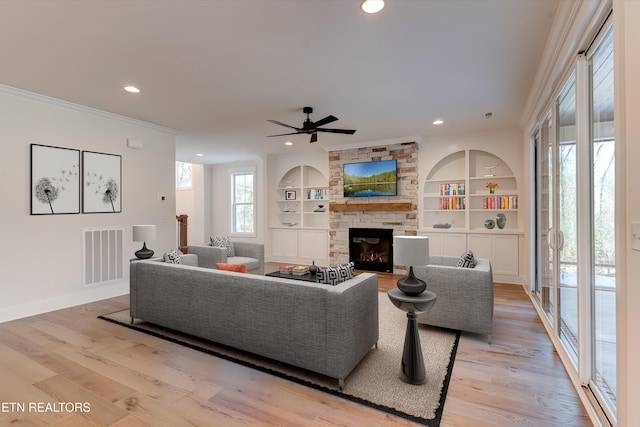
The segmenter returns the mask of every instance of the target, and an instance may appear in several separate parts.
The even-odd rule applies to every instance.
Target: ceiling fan
[[[293,126],[274,120],[267,120],[270,122],[282,126],[294,129],[296,130],[296,132],[274,135],[270,135],[267,137],[301,134],[311,134],[310,144],[317,141],[317,133],[322,132],[346,134],[354,134],[357,130],[345,129],[337,129],[323,128],[319,127],[322,126],[338,120],[339,119],[332,115],[328,116],[315,122],[310,120],[309,116],[313,111],[313,107],[303,107],[303,113],[307,115],[307,119],[303,122],[303,126],[300,128]]]

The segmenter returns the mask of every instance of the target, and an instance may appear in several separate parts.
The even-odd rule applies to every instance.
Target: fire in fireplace
[[[349,228],[349,259],[354,262],[356,269],[363,270],[389,272],[393,271],[393,255],[392,251],[393,229],[363,228]]]

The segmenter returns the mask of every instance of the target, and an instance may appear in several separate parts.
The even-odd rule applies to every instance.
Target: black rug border
[[[98,316],[99,319],[140,332],[207,354],[265,373],[333,395],[410,421],[432,427],[436,427],[440,425],[458,346],[461,334],[460,330],[452,330],[456,336],[451,352],[446,374],[443,383],[438,407],[436,409],[434,418],[428,419],[416,416],[348,394],[296,377],[262,366],[221,353],[175,338],[131,324],[104,317],[129,309],[124,309]],[[228,346],[182,332],[155,325],[197,340],[212,342],[216,345],[224,347]],[[243,350],[233,349],[237,351]]]

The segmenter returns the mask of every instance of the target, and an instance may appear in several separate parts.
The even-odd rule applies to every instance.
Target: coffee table
[[[277,271],[265,274],[265,276],[290,279],[311,282],[317,282],[316,275],[309,273],[302,275],[298,275],[286,273],[282,273]]]

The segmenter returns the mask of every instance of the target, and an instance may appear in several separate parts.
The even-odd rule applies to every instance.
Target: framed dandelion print
[[[83,189],[82,193],[83,213],[117,213],[121,212],[121,198],[122,194],[121,179],[121,155],[116,155],[86,151],[82,151],[83,179]]]
[[[31,194],[30,205],[31,215],[78,214],[80,210],[80,150],[35,144],[31,144],[30,148],[31,168],[31,179],[30,184]]]

